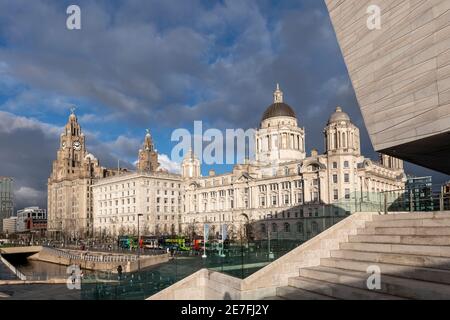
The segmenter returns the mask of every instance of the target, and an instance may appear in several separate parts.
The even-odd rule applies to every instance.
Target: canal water
[[[225,273],[238,278],[245,278],[262,268],[270,262],[288,252],[288,248],[274,252],[274,257],[269,259],[266,248],[261,247],[254,250],[240,248],[227,252],[226,256],[209,254],[205,260],[199,255],[176,255],[168,262],[128,274],[123,274],[120,278],[114,273],[105,273],[83,270],[84,276],[80,290],[75,293],[64,285],[45,287],[47,286],[29,286],[29,290],[37,290],[36,294],[43,298],[52,299],[72,299],[95,300],[140,300],[145,299],[184,278],[201,269],[206,268]],[[29,261],[14,265],[25,275],[34,279],[68,278],[67,267],[38,261]],[[30,293],[20,293],[19,285],[8,289],[12,292],[16,290],[16,297],[20,300],[21,295]],[[8,274],[0,269],[0,279]],[[0,286],[0,293],[3,287]]]

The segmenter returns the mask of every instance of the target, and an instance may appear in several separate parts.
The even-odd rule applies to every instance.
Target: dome
[[[273,104],[267,108],[263,115],[262,121],[266,120],[270,118],[279,117],[289,117],[296,118],[296,114],[295,113],[291,107],[285,103],[275,103]]]
[[[350,121],[350,118],[348,114],[344,112],[343,111],[341,107],[337,107],[336,110],[331,116],[328,122],[328,124],[344,121]]]
[[[89,153],[85,156],[85,160],[95,161],[97,160],[93,154]]]
[[[278,117],[289,117],[296,118],[296,115],[292,108],[287,104],[283,102],[283,93],[280,89],[280,87],[278,83],[276,89],[276,90],[273,95],[274,95],[274,103],[267,108],[263,115],[262,120],[263,121],[271,118]]]

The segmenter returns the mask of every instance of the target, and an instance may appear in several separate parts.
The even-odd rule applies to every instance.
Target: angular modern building
[[[3,230],[3,219],[6,219],[12,216],[14,212],[14,208],[13,187],[13,179],[9,177],[0,177],[0,230]]]
[[[450,174],[450,105],[450,0],[424,1],[396,0],[385,1],[376,0],[325,0],[337,37],[370,137],[376,151],[396,157],[435,170]]]

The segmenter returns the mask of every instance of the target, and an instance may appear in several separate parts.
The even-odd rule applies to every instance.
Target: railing
[[[138,260],[138,256],[132,255],[116,255],[94,254],[90,254],[86,252],[78,253],[55,248],[45,247],[45,249],[55,255],[61,256],[71,260],[78,260],[90,262],[103,263],[130,262],[134,262]]]
[[[27,277],[15,267],[3,257],[0,254],[0,261],[6,265],[20,280],[27,280]]]

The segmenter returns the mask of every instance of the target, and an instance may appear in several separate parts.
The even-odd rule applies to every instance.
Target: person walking
[[[120,264],[117,268],[118,276],[119,280],[121,280],[122,274],[122,270],[123,272],[122,267]]]

